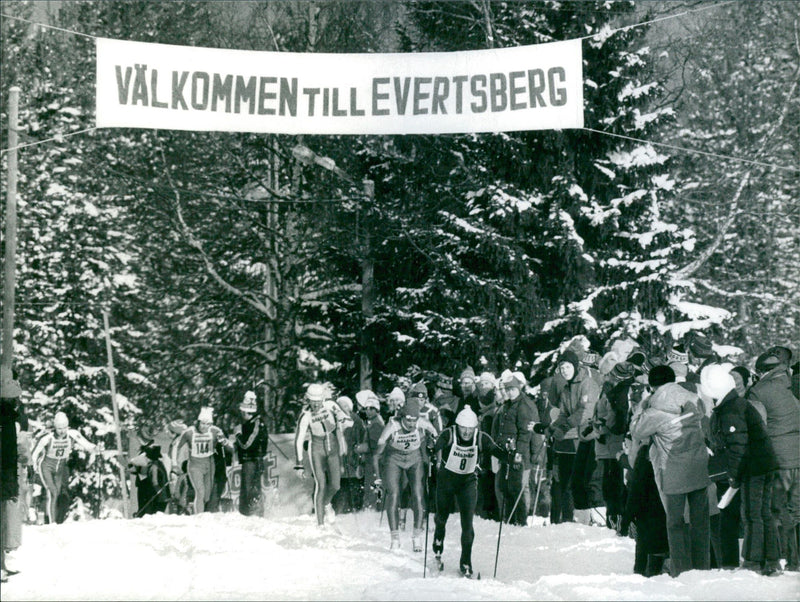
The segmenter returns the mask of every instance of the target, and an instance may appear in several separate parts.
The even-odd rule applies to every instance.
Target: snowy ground
[[[2,586],[2,601],[27,600],[590,600],[797,600],[800,596],[800,573],[786,573],[777,577],[764,577],[748,571],[691,571],[674,580],[667,576],[647,579],[631,574],[635,542],[601,527],[573,524],[525,527],[503,526],[497,578],[492,579],[499,524],[475,518],[476,538],[473,559],[474,569],[482,573],[481,580],[461,578],[457,572],[460,532],[457,516],[450,517],[445,545],[443,574],[432,568],[430,553],[427,578],[423,579],[423,554],[411,552],[410,530],[401,534],[403,550],[388,551],[389,535],[384,516],[380,526],[378,513],[369,512],[338,516],[334,526],[320,531],[311,515],[269,519],[242,516],[232,513],[193,516],[159,515],[133,520],[94,520],[24,528],[22,547],[9,558],[10,567],[21,571]]]

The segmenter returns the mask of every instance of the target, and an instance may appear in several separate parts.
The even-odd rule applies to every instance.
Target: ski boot
[[[414,529],[412,536],[412,547],[414,552],[422,552],[423,550],[422,530]]]
[[[324,507],[324,513],[325,521],[331,524],[335,522],[336,518],[336,514],[333,508],[331,502]]]
[[[391,534],[390,546],[390,550],[399,550],[400,546],[399,531],[392,531]]]
[[[434,539],[432,548],[435,556],[435,560],[438,570],[442,571],[444,567],[442,559],[443,545],[443,541]]]
[[[473,571],[471,566],[472,565],[464,563],[460,564],[460,571],[461,575],[467,578],[472,578],[473,576]]]

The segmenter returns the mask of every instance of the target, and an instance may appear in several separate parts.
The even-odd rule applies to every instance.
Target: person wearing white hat
[[[231,454],[234,449],[232,444],[226,438],[221,429],[213,424],[213,408],[204,405],[200,411],[195,425],[188,427],[181,435],[177,444],[177,455],[180,456],[183,447],[188,446],[189,450],[187,465],[187,474],[195,493],[193,505],[193,514],[199,514],[204,512],[211,497],[215,471],[214,455],[218,443],[223,445]]]
[[[730,372],[733,366],[729,364],[709,364],[702,369],[700,375],[700,391],[714,401],[710,424],[712,448],[716,456],[721,456],[726,470],[730,489],[741,489],[741,498],[744,536],[741,554],[744,568],[769,576],[781,573],[778,533],[770,502],[780,466],[764,423],[756,408],[741,397],[736,388],[734,379]]]
[[[443,567],[441,557],[443,551],[447,521],[450,513],[454,512],[456,503],[460,514],[461,530],[461,554],[458,567],[463,575],[471,577],[473,573],[471,552],[474,539],[473,521],[477,500],[477,479],[476,470],[484,454],[492,455],[502,462],[509,462],[509,452],[499,447],[488,434],[479,429],[478,417],[468,404],[464,409],[456,416],[455,424],[444,430],[438,437],[434,446],[434,453],[441,453],[441,462],[438,473],[436,495],[435,529],[432,548],[441,571]]]
[[[58,507],[58,497],[68,495],[67,487],[68,477],[68,460],[76,447],[95,455],[98,447],[90,442],[78,431],[69,427],[69,420],[64,412],[56,412],[53,423],[53,429],[40,438],[32,454],[32,461],[39,475],[47,493],[46,517],[51,524],[63,522],[64,516],[59,516]]]
[[[268,441],[268,430],[262,419],[258,414],[257,400],[255,392],[247,391],[239,408],[243,422],[234,429],[235,451],[241,467],[241,483],[239,497],[239,512],[245,516],[258,515],[261,498],[261,479],[264,469],[264,459],[267,453]]]
[[[385,422],[380,414],[380,401],[376,394],[370,390],[361,390],[356,395],[356,400],[363,416],[364,426],[362,437],[356,447],[356,452],[360,454],[363,465],[363,496],[362,507],[376,510],[380,510],[379,490],[373,486],[376,476],[374,466],[374,457],[378,448],[378,441],[385,426]]]
[[[296,457],[295,470],[300,478],[305,478],[305,470],[303,462],[304,442],[309,435],[308,454],[309,463],[315,483],[313,498],[315,512],[319,527],[324,526],[326,517],[330,523],[335,520],[335,514],[330,502],[341,486],[341,457],[347,453],[347,449],[343,434],[344,427],[352,424],[352,420],[330,397],[330,389],[322,384],[313,383],[308,386],[304,399],[306,403],[301,411],[296,428],[294,439]]]

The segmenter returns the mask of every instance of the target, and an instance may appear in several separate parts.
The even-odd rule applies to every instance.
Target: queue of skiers
[[[314,481],[313,512],[322,528],[340,513],[371,509],[386,515],[390,549],[401,548],[407,510],[411,509],[411,550],[427,553],[428,515],[435,515],[431,550],[440,566],[448,516],[458,511],[461,530],[460,572],[472,576],[473,516],[524,526],[542,517],[554,524],[574,521],[601,525],[636,540],[633,572],[647,576],[697,569],[742,567],[769,575],[798,570],[798,525],[800,521],[800,377],[790,349],[776,345],[758,356],[751,370],[722,361],[705,335],[690,333],[664,353],[647,353],[630,339],[615,341],[596,352],[582,336],[564,342],[551,358],[547,377],[532,385],[521,372],[504,369],[499,375],[466,367],[451,380],[412,370],[383,398],[371,390],[358,391],[352,398],[337,393],[329,383],[311,383],[305,390],[294,436],[295,474],[305,479],[307,466]],[[242,420],[230,439],[215,424],[211,407],[204,407],[192,426],[175,419],[166,427],[173,439],[165,451],[145,436],[140,456],[130,461],[137,478],[139,515],[163,511],[195,513],[216,509],[225,480],[225,458],[236,456],[242,467],[239,511],[246,515],[258,514],[268,435],[253,392],[247,392],[239,408]],[[69,427],[65,414],[59,413],[29,454],[47,492],[47,520],[64,520],[57,504],[67,476],[66,459],[75,447],[94,454],[101,450]]]

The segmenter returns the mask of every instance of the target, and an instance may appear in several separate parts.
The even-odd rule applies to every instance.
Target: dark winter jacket
[[[778,462],[765,426],[757,410],[737,393],[735,389],[728,393],[714,409],[711,418],[711,439],[715,456],[723,458],[728,478],[738,483],[749,477],[762,475],[778,469]]]
[[[629,476],[625,509],[623,513],[620,528],[621,533],[626,534],[631,522],[635,523],[637,530],[637,545],[643,546],[649,554],[668,553],[668,539],[666,525],[666,515],[659,494],[655,479],[652,465],[649,458],[649,445],[642,445],[637,452],[633,468]]]
[[[747,399],[757,407],[760,403],[766,411],[766,427],[781,469],[791,469],[800,468],[800,402],[792,393],[790,389],[791,384],[788,372],[785,367],[778,367],[765,374],[760,380],[751,387],[747,394]]]
[[[245,421],[235,429],[235,448],[240,464],[249,461],[256,461],[263,458],[266,454],[268,445],[268,431],[263,421],[260,417],[256,417],[251,420]]]
[[[595,414],[593,418],[593,425],[598,437],[595,443],[595,458],[600,459],[614,459],[622,449],[622,442],[627,428],[628,394],[633,378],[617,382],[606,382],[595,409]]]
[[[0,398],[0,502],[18,498],[18,451],[16,429],[15,423],[17,418],[17,398]]]
[[[593,433],[583,437],[581,433],[585,431],[594,412],[594,407],[599,397],[600,388],[588,370],[584,367],[579,367],[574,376],[559,392],[557,406],[560,411],[558,418],[552,423],[551,428],[555,441],[555,451],[560,452],[573,453],[577,451],[578,440],[589,440],[597,437]]]
[[[534,421],[536,415],[533,403],[523,391],[516,400],[505,402],[503,406],[499,408],[494,420],[492,437],[501,447],[505,448],[509,440],[513,441],[514,448],[522,457],[523,470],[531,467],[530,446],[533,433],[527,429],[528,423]]]

